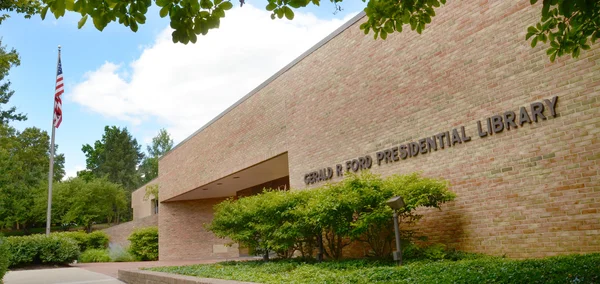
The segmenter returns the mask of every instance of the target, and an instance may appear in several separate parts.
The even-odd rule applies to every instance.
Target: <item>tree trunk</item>
[[[265,252],[263,256],[263,261],[269,261],[269,253],[268,249],[265,249]]]
[[[318,248],[319,250],[317,257],[317,260],[320,262],[324,261],[323,260],[324,250],[323,243],[323,239],[322,232],[317,235]]]

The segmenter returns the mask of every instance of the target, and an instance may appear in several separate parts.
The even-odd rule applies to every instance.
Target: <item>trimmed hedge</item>
[[[130,242],[129,252],[137,259],[144,261],[148,260],[152,261],[154,260],[158,260],[158,227],[148,227],[144,228],[137,229],[130,235],[128,239]]]
[[[6,238],[10,255],[9,260],[9,267],[16,267],[37,264],[67,264],[77,259],[80,253],[79,247],[73,239],[62,236],[54,235],[48,236],[36,235],[13,237]]]
[[[8,245],[5,238],[1,236],[0,237],[0,283],[2,283],[3,276],[6,274],[9,264],[10,253],[8,247]]]
[[[84,252],[83,252],[79,258],[79,262],[85,263],[96,262],[110,262],[111,258],[108,253],[105,249],[89,249]]]
[[[489,257],[475,260],[447,261],[425,261],[415,262],[399,267],[392,262],[371,261],[365,260],[332,261],[320,263],[310,262],[303,260],[284,260],[269,262],[258,261],[226,262],[211,264],[171,267],[157,267],[150,270],[201,277],[265,283],[423,283],[562,283],[600,283],[600,253],[595,254],[562,256],[542,259],[515,260]]]
[[[89,249],[104,249],[108,247],[109,241],[109,236],[105,232],[101,231],[95,231],[89,234],[82,231],[78,231],[74,232],[58,232],[50,234],[53,235],[69,238],[75,241],[78,246],[80,251],[83,252]]]

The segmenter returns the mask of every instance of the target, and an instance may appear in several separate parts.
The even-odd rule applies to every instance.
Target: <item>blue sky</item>
[[[91,144],[100,139],[105,125],[126,126],[144,148],[160,128],[166,128],[178,143],[259,84],[362,9],[365,4],[361,1],[353,0],[343,4],[343,11],[333,15],[334,8],[330,2],[323,2],[321,6],[302,9],[293,21],[281,20],[272,21],[261,3],[249,2],[242,8],[234,8],[223,21],[220,29],[210,31],[206,38],[200,38],[194,46],[171,43],[167,19],[160,19],[157,8],[150,9],[147,22],[135,33],[115,23],[111,24],[102,32],[96,30],[90,20],[81,30],[77,29],[78,14],[69,13],[57,20],[50,15],[43,22],[38,16],[26,20],[20,15],[13,15],[0,26],[2,44],[19,52],[22,65],[12,69],[9,77],[15,94],[9,103],[28,116],[28,121],[12,123],[19,129],[34,126],[50,132],[58,45],[62,45],[62,59],[65,87],[63,98],[63,121],[55,136],[60,152],[65,154],[67,175],[71,175],[85,167],[85,157],[81,150],[83,144]],[[232,78],[238,78],[232,85]]]

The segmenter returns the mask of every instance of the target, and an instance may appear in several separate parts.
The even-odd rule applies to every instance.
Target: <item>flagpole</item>
[[[49,165],[48,186],[48,197],[47,214],[46,231],[46,235],[50,235],[51,227],[51,217],[52,197],[53,175],[54,162],[55,142],[55,118],[54,120],[55,112],[55,96],[54,94],[53,99],[54,105],[53,103],[52,122],[52,127],[50,149],[50,161]],[[58,67],[58,62],[60,58],[61,51],[61,47],[59,44],[58,48],[57,69]]]

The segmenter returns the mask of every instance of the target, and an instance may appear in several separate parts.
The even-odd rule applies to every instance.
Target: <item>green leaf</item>
[[[49,6],[45,6],[41,11],[40,15],[43,21],[45,19],[47,12],[49,8]]]
[[[93,22],[95,27],[100,31],[102,31],[104,28],[105,27],[103,21],[101,17],[93,17]]]
[[[383,29],[380,31],[380,35],[381,39],[386,40],[387,38],[387,34],[388,34],[385,29]]]
[[[157,6],[162,7],[167,6],[165,5],[169,4],[170,1],[168,0],[156,0],[156,2]]]
[[[284,15],[284,11],[283,8],[280,8],[275,11],[277,15],[278,18],[281,19],[282,19]]]
[[[277,5],[274,3],[270,3],[266,6],[266,10],[269,11],[273,11],[276,7],[277,9]]]
[[[131,31],[136,32],[137,32],[138,28],[138,25],[136,21],[130,21],[130,27]]]
[[[530,4],[533,5],[539,0],[530,0]]]
[[[231,2],[228,1],[223,3],[219,6],[222,10],[229,10],[233,8],[233,4]]]
[[[538,32],[538,28],[537,30],[534,26],[530,26],[529,28],[528,26],[527,32],[532,34],[536,34]]]
[[[88,18],[88,15],[86,15],[80,19],[78,23],[78,29],[81,29],[85,24]]]
[[[572,55],[573,58],[578,58],[580,54],[581,49],[579,47],[575,47],[573,50]]]
[[[531,46],[533,48],[537,45],[538,37],[535,37],[532,39]]]
[[[293,20],[294,16],[294,13],[291,8],[290,8],[286,6],[283,7],[285,16],[288,20]]]
[[[306,1],[300,0],[292,0],[290,1],[289,1],[288,5],[294,8],[306,7],[305,6],[307,5]]]
[[[167,16],[170,9],[170,7],[169,6],[165,6],[163,7],[162,7],[159,13],[160,17],[163,18]]]

